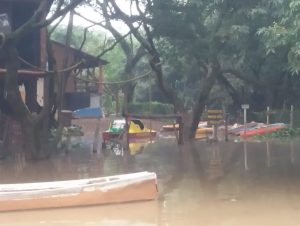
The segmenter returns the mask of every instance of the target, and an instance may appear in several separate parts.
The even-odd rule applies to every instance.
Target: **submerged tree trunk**
[[[26,139],[26,144],[24,147],[25,155],[27,159],[35,159],[35,160],[39,159],[43,159],[47,157],[48,157],[49,153],[47,150],[49,150],[44,146],[47,146],[43,143],[45,140],[44,135],[45,134],[41,132],[43,129],[43,124],[39,118],[37,117],[39,116],[32,115],[29,120],[24,120],[22,123],[22,128],[24,139],[25,141]]]
[[[9,104],[13,111],[13,116],[21,125],[23,133],[24,139],[27,142],[24,146],[25,154],[27,158],[39,158],[36,154],[40,152],[38,149],[40,148],[41,144],[39,140],[39,128],[37,128],[40,119],[36,115],[32,115],[22,99],[19,90],[17,69],[18,71],[18,54],[16,49],[13,43],[10,43],[5,46],[4,50],[6,58],[6,63],[7,73],[5,79],[5,87],[4,96]]]
[[[206,78],[203,79],[199,93],[198,98],[193,110],[193,116],[190,128],[189,134],[189,138],[194,138],[195,136],[196,131],[198,127],[198,124],[201,118],[203,112],[211,90],[217,77],[220,73],[220,69],[218,64],[216,62],[213,66],[212,64],[207,66],[207,74]]]

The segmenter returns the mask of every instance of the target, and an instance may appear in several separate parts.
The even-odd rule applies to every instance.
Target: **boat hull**
[[[162,131],[166,131],[166,132],[170,131],[179,130],[179,124],[175,124],[173,125],[163,125],[162,127]]]
[[[114,179],[98,183],[91,183],[76,185],[76,181],[72,184],[65,183],[65,186],[53,186],[48,188],[27,190],[22,191],[21,189],[9,190],[3,189],[4,185],[2,187],[2,191],[0,191],[0,211],[11,211],[22,210],[37,209],[84,206],[119,203],[139,201],[154,200],[157,196],[156,174],[150,173],[144,176],[141,174],[135,178],[128,178],[124,180],[116,181],[119,179]],[[38,186],[38,183],[33,183],[37,186]],[[116,177],[121,178],[122,176]],[[43,183],[41,183],[43,188]]]
[[[213,133],[213,129],[208,127],[204,127],[206,128],[198,128],[196,131],[196,135],[200,135],[211,134]]]
[[[240,137],[245,138],[254,137],[252,136],[268,134],[274,132],[275,132],[282,129],[287,128],[287,126],[283,124],[273,124],[265,127],[254,128],[251,130],[245,131],[247,132],[242,132],[240,133]]]

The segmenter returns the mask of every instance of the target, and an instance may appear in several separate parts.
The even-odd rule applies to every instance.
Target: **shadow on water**
[[[116,225],[125,226],[129,225],[142,226],[167,225],[174,226],[190,225],[195,226],[203,224],[208,226],[227,225],[264,225],[268,226],[287,225],[298,225],[296,220],[300,210],[300,140],[289,141],[244,142],[229,142],[209,143],[197,140],[178,147],[175,139],[160,139],[140,146],[134,151],[128,151],[118,145],[112,149],[96,154],[89,149],[72,151],[68,154],[62,153],[46,161],[33,163],[24,161],[21,157],[0,162],[0,177],[1,183],[13,183],[20,182],[61,180],[94,177],[140,171],[152,171],[157,173],[158,177],[159,199],[155,201],[117,205],[92,207],[4,213],[0,214],[0,225],[30,225],[34,226],[41,225]]]

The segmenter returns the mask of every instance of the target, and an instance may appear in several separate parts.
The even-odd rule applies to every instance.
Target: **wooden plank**
[[[211,120],[221,119],[219,120],[223,119],[223,115],[208,115],[207,118],[209,120],[213,119]]]
[[[213,109],[209,109],[208,111],[207,109],[207,114],[223,114],[223,110]]]
[[[45,71],[41,71],[25,70],[21,69],[16,72],[20,75],[38,77],[43,77],[47,74],[46,73]],[[7,70],[2,68],[0,68],[0,77],[5,77],[5,76],[7,72]]]

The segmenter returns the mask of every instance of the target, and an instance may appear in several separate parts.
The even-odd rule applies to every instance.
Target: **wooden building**
[[[91,105],[91,95],[96,95],[98,96],[102,94],[102,85],[96,85],[95,81],[102,81],[103,75],[103,67],[107,62],[70,47],[66,47],[59,43],[52,41],[53,50],[57,62],[58,70],[64,70],[62,63],[67,53],[68,59],[68,68],[83,59],[85,63],[75,71],[70,71],[67,75],[65,98],[65,104],[64,108],[71,110],[82,107]],[[17,46],[20,59],[20,67],[18,71],[20,90],[26,105],[31,112],[38,112],[39,105],[43,106],[44,91],[46,87],[44,82],[47,75],[46,70],[52,70],[47,66],[46,33],[44,29],[36,29],[25,35],[20,41]],[[15,30],[30,19],[39,5],[40,0],[0,0],[0,33],[7,33]],[[1,120],[1,115],[6,115],[11,116],[12,112],[9,105],[5,99],[4,90],[4,81],[6,73],[3,54],[0,47],[0,122],[3,122],[3,116]],[[91,82],[79,82],[76,76],[93,81]],[[0,141],[1,139],[1,131],[3,127],[0,131]]]
[[[77,71],[79,77],[83,77],[86,81],[75,79],[76,74],[72,71],[67,77],[65,93],[65,100],[66,106],[63,107],[69,109],[74,109],[90,105],[90,98],[91,94],[102,95],[102,86],[95,85],[98,80],[102,81],[103,73],[103,67],[107,62],[71,47],[67,47],[52,40],[52,44],[57,64],[58,70],[64,69],[62,64],[67,53],[68,59],[67,68],[83,59],[86,62]],[[19,52],[21,66],[18,72],[19,76],[19,84],[24,87],[22,92],[27,106],[33,112],[38,110],[38,104],[42,103],[44,89],[42,86],[44,78],[46,75],[45,71],[47,67],[46,40],[45,30],[41,30],[37,29],[26,35],[19,43],[17,47]],[[38,6],[40,1],[34,0],[0,0],[0,32],[7,32],[15,30],[31,17]],[[3,58],[0,48],[0,110],[5,113],[9,113],[7,109],[9,108],[3,98],[3,91],[4,77],[6,73],[4,66]],[[84,99],[86,103],[79,104],[79,106],[74,106],[73,102],[73,98]],[[1,25],[1,18],[8,18],[9,27]],[[87,82],[88,79],[93,82]]]
[[[80,66],[77,70],[71,72],[67,77],[65,91],[65,104],[64,108],[68,110],[74,110],[80,108],[87,107],[91,106],[96,107],[94,102],[100,102],[96,100],[98,100],[103,93],[103,84],[100,83],[103,81],[103,68],[107,61],[100,59],[75,48],[71,47],[67,47],[62,44],[52,40],[51,43],[56,61],[58,70],[64,70],[63,66],[64,58],[67,53],[68,59],[68,66],[75,65],[82,60],[84,61],[84,64]]]

